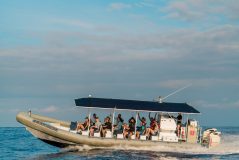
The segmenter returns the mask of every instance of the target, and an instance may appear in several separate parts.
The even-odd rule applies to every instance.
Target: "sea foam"
[[[174,145],[167,145],[165,142],[165,145],[159,144],[161,145],[149,147],[148,146],[136,147],[122,145],[122,146],[104,147],[95,147],[86,145],[80,146],[74,146],[68,147],[63,149],[62,152],[73,152],[80,151],[99,150],[125,150],[144,151],[164,152],[174,153],[193,154],[208,154],[219,155],[234,154],[238,154],[239,152],[239,135],[231,135],[227,134],[229,135],[223,135],[221,144],[219,146],[211,148],[203,147],[199,145],[191,146],[187,145],[183,146],[182,145],[178,146],[176,144]]]

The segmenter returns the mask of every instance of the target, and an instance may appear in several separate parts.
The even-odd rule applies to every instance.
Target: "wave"
[[[119,150],[140,151],[149,151],[165,153],[178,153],[196,155],[200,155],[204,154],[211,155],[224,155],[235,154],[239,154],[239,135],[231,135],[227,134],[229,135],[223,135],[222,138],[221,144],[218,146],[213,148],[209,148],[203,147],[199,145],[186,145],[184,146],[180,145],[180,148],[177,144],[173,145],[167,145],[167,143],[164,145],[161,144],[157,146],[147,147],[144,146],[140,147],[124,146],[126,145],[121,146],[105,147],[95,147],[86,145],[80,146],[74,146],[68,147],[63,149],[62,152],[78,152],[96,150]]]

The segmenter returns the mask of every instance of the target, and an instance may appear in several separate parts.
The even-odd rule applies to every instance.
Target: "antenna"
[[[162,103],[162,99],[163,100],[181,91],[191,86],[193,84],[189,84],[185,86],[179,89],[178,89],[170,94],[164,97],[159,96],[159,103]]]

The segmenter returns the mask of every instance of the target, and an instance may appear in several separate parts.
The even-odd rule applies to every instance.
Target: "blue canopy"
[[[197,114],[200,113],[200,112],[191,106],[185,103],[173,103],[163,102],[161,103],[153,101],[147,101],[131,100],[115,99],[99,98],[95,98],[90,97],[86,98],[83,98],[75,99],[75,102],[76,106],[82,106],[92,108],[90,107],[106,108],[113,109],[113,108],[117,109],[126,110],[146,111],[158,112],[177,113]]]

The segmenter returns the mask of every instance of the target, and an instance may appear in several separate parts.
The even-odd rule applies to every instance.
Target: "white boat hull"
[[[70,122],[67,122],[54,119],[48,117],[40,116],[35,114],[31,114],[31,117],[28,113],[24,112],[20,112],[16,117],[17,121],[21,123],[26,126],[27,130],[33,134],[34,136],[47,143],[58,147],[74,146],[79,145],[86,145],[98,147],[106,147],[123,146],[140,147],[165,146],[170,147],[173,149],[172,150],[178,147],[188,148],[191,149],[191,148],[196,146],[200,146],[200,144],[191,144],[183,142],[175,143],[170,143],[157,141],[145,140],[130,140],[110,138],[95,137],[91,137],[85,136],[75,133],[62,129],[57,128],[49,125],[46,123],[59,123],[66,128],[70,126]]]

